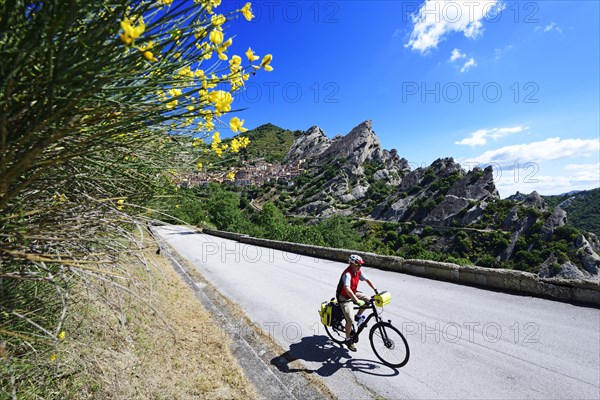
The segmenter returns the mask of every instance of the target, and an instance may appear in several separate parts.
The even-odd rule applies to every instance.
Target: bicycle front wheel
[[[373,350],[375,354],[384,364],[393,368],[399,368],[403,366],[408,362],[409,356],[409,349],[407,341],[400,331],[388,322],[379,322],[370,329],[369,339]]]

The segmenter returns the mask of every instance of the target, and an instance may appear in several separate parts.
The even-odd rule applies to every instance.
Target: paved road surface
[[[192,263],[225,295],[240,305],[251,319],[274,337],[276,341],[322,379],[340,399],[388,398],[395,399],[600,399],[600,310],[529,297],[510,295],[368,268],[364,268],[379,289],[392,291],[393,302],[385,308],[385,320],[389,319],[405,333],[411,349],[411,359],[405,367],[395,370],[382,365],[371,351],[366,330],[361,336],[357,353],[352,353],[330,342],[319,322],[317,310],[321,302],[331,298],[345,264],[317,259],[249,245],[198,233],[183,227],[157,227],[158,233],[182,256]],[[273,361],[281,368],[287,367],[281,358]],[[370,288],[363,282],[360,287],[369,294]]]

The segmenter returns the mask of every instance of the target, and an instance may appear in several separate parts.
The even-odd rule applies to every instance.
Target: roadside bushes
[[[177,187],[185,173],[203,168],[204,149],[212,154],[232,154],[247,146],[247,139],[239,135],[225,147],[215,129],[231,110],[232,94],[240,90],[252,71],[271,70],[271,56],[243,58],[226,52],[233,41],[223,36],[227,20],[240,12],[248,21],[252,16],[249,4],[227,16],[216,14],[214,1],[175,2],[167,1],[50,0],[40,2],[22,1],[0,1],[0,176],[0,368],[1,398],[16,398],[28,386],[25,398],[47,398],[44,382],[36,382],[39,371],[57,363],[52,348],[70,335],[63,328],[68,314],[69,292],[75,281],[94,291],[99,280],[124,290],[134,290],[134,280],[122,258],[139,257],[146,223],[158,216],[165,217],[164,209],[153,210],[154,205],[179,197]],[[193,202],[176,202],[173,209],[182,211],[169,219],[190,218],[200,223],[204,218]],[[228,120],[231,130],[243,132],[243,121],[236,117]],[[221,64],[214,60],[226,58],[231,62]]]

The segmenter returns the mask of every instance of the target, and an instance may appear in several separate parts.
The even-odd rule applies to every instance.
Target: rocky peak
[[[316,158],[330,146],[331,142],[322,129],[317,126],[313,126],[295,140],[283,162],[286,163],[304,159]]]
[[[476,168],[469,172],[461,179],[455,182],[445,197],[432,211],[424,220],[425,223],[444,224],[450,224],[454,218],[460,217],[458,221],[460,224],[468,225],[480,219],[485,209],[487,200],[498,199],[499,195],[494,185],[492,166],[483,170]],[[439,175],[443,173],[447,176],[454,172],[462,171],[459,165],[454,162],[452,158],[436,160],[431,167]],[[471,207],[471,202],[475,202],[475,206]]]
[[[455,183],[447,194],[471,200],[482,200],[490,198],[500,198],[499,194],[494,184],[493,171],[493,167],[489,166],[482,170],[479,168],[475,168],[468,173],[463,179]]]
[[[404,158],[399,157],[398,153],[396,149],[389,150],[391,151],[385,150],[382,151],[382,159],[384,166],[384,168],[390,171],[397,171],[401,176],[405,175],[410,171],[410,167],[408,161]]]
[[[543,240],[548,240],[556,229],[558,227],[565,225],[567,218],[567,212],[558,207],[557,207],[544,223],[540,231]]]
[[[338,138],[334,141],[331,141],[331,145],[319,156],[320,163],[327,162],[334,158],[346,159],[351,165],[361,165],[366,161],[382,159],[382,151],[380,142],[378,138],[372,130],[372,122],[369,119],[354,128],[345,136]]]
[[[560,260],[553,252],[540,267],[540,271],[538,272],[538,276],[545,278],[581,279],[589,278],[589,274],[584,273],[575,265],[571,261],[565,260]]]
[[[600,256],[594,251],[593,247],[585,237],[584,235],[580,234],[577,238],[575,244],[577,248],[577,252],[580,257],[583,266],[586,271],[593,275],[598,276],[598,269],[600,266]]]
[[[518,191],[516,193],[508,197],[507,196],[507,200],[511,200],[517,202],[521,202],[525,200],[528,196],[527,194],[524,194]]]
[[[525,206],[534,208],[540,211],[545,211],[547,208],[546,202],[544,200],[536,191],[534,191],[531,193],[524,199],[523,204]]]
[[[452,157],[447,158],[440,158],[436,160],[432,163],[430,167],[435,173],[437,177],[445,177],[457,172],[463,172],[462,168],[461,168],[460,164],[456,163]]]

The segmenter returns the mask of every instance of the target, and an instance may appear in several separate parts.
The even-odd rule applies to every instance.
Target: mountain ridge
[[[580,231],[568,224],[567,212],[561,207],[551,206],[536,192],[502,200],[495,186],[492,167],[465,170],[452,157],[436,159],[431,165],[411,170],[407,160],[399,156],[395,149],[385,151],[372,128],[372,122],[368,120],[359,124],[346,135],[329,139],[320,127],[314,126],[305,131],[294,131],[294,139],[282,160],[282,164],[302,162],[304,173],[299,177],[277,186],[275,191],[256,191],[253,199],[262,204],[272,201],[287,214],[304,218],[329,218],[335,216],[350,217],[354,220],[374,220],[387,225],[385,231],[377,234],[382,244],[382,251],[403,256],[432,256],[441,257],[445,254],[466,258],[477,265],[528,270],[547,277],[581,278],[598,278],[600,242],[593,233]],[[362,228],[379,230],[371,226]]]

